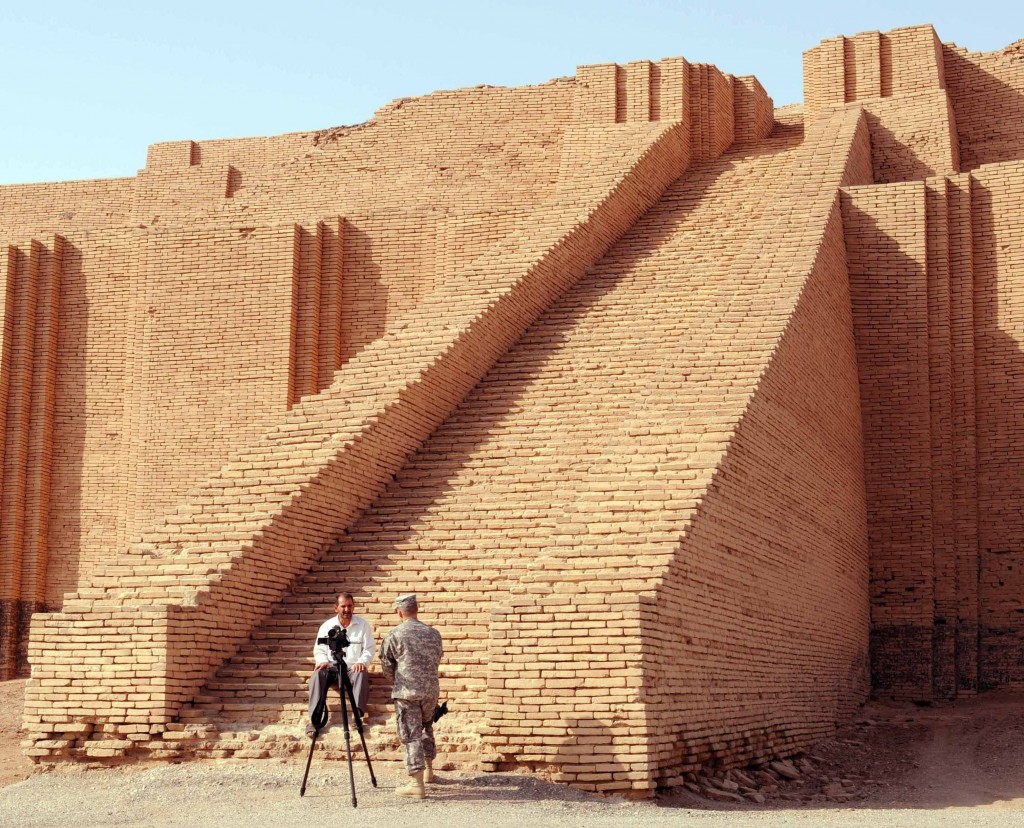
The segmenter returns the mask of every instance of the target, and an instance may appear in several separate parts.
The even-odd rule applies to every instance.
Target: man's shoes
[[[434,776],[431,759],[427,759],[425,762],[425,768],[423,772],[423,783],[430,784],[434,782]]]
[[[408,783],[395,789],[395,794],[398,796],[415,799],[424,799],[426,795],[424,787],[424,771],[418,771],[409,775],[410,779]]]

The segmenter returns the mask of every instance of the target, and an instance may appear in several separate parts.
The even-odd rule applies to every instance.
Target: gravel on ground
[[[379,787],[373,788],[365,764],[357,758],[354,769],[358,808],[353,811],[346,763],[315,757],[305,797],[298,795],[305,760],[263,760],[134,765],[111,768],[62,767],[54,771],[32,773],[33,766],[20,754],[18,729],[24,681],[0,683],[0,828],[43,828],[69,824],[77,828],[196,828],[200,826],[296,828],[358,819],[360,826],[524,828],[528,826],[711,826],[725,828],[791,828],[845,826],[852,828],[930,828],[934,826],[1020,828],[1024,819],[1024,694],[987,694],[954,705],[921,709],[906,705],[869,704],[837,733],[794,762],[800,778],[766,782],[779,788],[764,803],[716,801],[692,790],[730,783],[729,775],[698,775],[646,802],[589,794],[521,773],[443,772],[424,802],[403,800],[392,792],[405,778],[398,763],[374,762]]]

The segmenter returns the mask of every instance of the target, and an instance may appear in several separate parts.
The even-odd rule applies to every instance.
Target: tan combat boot
[[[434,782],[434,776],[431,759],[425,759],[425,769],[423,773],[423,783],[430,784]]]
[[[424,771],[419,771],[409,775],[410,779],[408,783],[395,789],[395,794],[399,796],[416,799],[422,799],[426,797],[424,786]]]

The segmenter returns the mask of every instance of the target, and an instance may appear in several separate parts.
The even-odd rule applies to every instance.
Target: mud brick
[[[1024,681],[1024,543],[1020,341],[1024,340],[1024,151],[1020,44],[984,55],[941,42],[930,25],[830,38],[804,53],[805,105],[776,110],[758,80],[678,57],[588,66],[538,87],[457,89],[389,103],[364,125],[267,137],[154,144],[136,177],[0,187],[0,424],[0,678],[33,670],[24,710],[29,755],[38,761],[290,756],[299,742],[280,734],[301,727],[312,632],[344,588],[382,634],[394,623],[393,596],[415,590],[447,643],[441,686],[453,712],[437,725],[441,752],[454,763],[498,769],[527,764],[582,788],[642,795],[709,762],[723,769],[790,755],[826,735],[871,692],[927,701]],[[375,675],[369,713],[371,748],[398,757],[384,683]],[[325,734],[326,754],[340,751],[337,734]]]

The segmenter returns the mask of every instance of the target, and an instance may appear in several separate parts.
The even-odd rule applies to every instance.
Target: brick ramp
[[[867,573],[859,419],[829,395],[855,406],[858,398],[837,187],[871,179],[868,137],[862,113],[853,108],[815,124],[779,179],[750,233],[717,277],[691,286],[675,348],[649,370],[641,396],[615,429],[593,444],[586,462],[587,476],[559,518],[559,527],[584,536],[578,545],[550,544],[492,615],[489,631],[487,760],[495,767],[514,762],[557,767],[556,778],[604,790],[649,790],[704,762],[731,766],[804,747],[833,727],[838,712],[863,693],[867,626],[863,589],[842,591]],[[820,509],[833,484],[841,485],[840,509]],[[526,653],[537,653],[542,669],[523,669]],[[560,655],[579,652],[583,670]]]
[[[652,772],[598,767],[621,763],[621,756],[594,760],[615,741],[627,756],[632,712],[599,720],[608,707],[635,711],[642,652],[650,649],[637,627],[636,591],[653,594],[676,553],[765,365],[725,360],[735,341],[715,333],[732,320],[743,330],[760,331],[769,350],[781,334],[802,285],[802,261],[813,263],[851,142],[865,139],[852,112],[801,147],[798,136],[783,130],[767,141],[689,170],[584,279],[536,322],[401,470],[385,492],[293,588],[240,655],[226,664],[165,739],[181,750],[208,755],[263,755],[295,751],[310,660],[310,631],[325,617],[338,589],[355,591],[359,608],[382,632],[393,623],[389,600],[400,591],[423,593],[428,615],[445,633],[444,691],[455,712],[438,728],[448,755],[465,760],[552,767],[558,777],[587,787],[647,787]],[[751,251],[766,251],[763,261],[772,262],[782,227],[810,223],[816,235],[800,238],[791,254],[798,272],[774,281],[752,271]],[[386,715],[386,687],[378,686],[371,700],[372,723],[382,725]],[[394,756],[389,727],[374,727],[375,751]],[[799,202],[809,215],[792,214]]]
[[[356,591],[360,611],[385,630],[393,621],[388,600],[396,590],[416,589],[430,596],[444,588],[444,606],[430,605],[446,633],[446,671],[460,683],[448,693],[460,717],[483,721],[486,691],[486,639],[491,606],[503,599],[534,557],[549,543],[556,520],[573,494],[573,479],[586,475],[586,464],[578,462],[636,402],[633,394],[643,389],[643,367],[659,364],[673,344],[672,329],[681,330],[689,321],[677,315],[688,284],[699,284],[727,265],[772,191],[771,183],[785,168],[797,138],[785,137],[697,166],[674,183],[659,202],[575,288],[548,309],[406,464],[386,490],[346,534],[305,574],[241,653],[226,664],[183,718],[198,733],[215,726],[224,736],[203,749],[222,751],[233,741],[244,751],[250,731],[277,724],[298,725],[304,710],[305,679],[310,668],[310,631],[328,615],[337,589]],[[660,241],[657,263],[624,280],[621,273],[655,247],[655,234]],[[287,749],[289,733],[267,727],[262,748],[279,741]],[[372,713],[385,713],[386,692],[371,697]],[[726,214],[731,215],[732,231],[721,233]]]
[[[690,287],[719,276],[740,249],[790,159],[797,138],[783,137],[693,168],[671,186],[660,201],[575,288],[548,309],[406,464],[386,491],[292,589],[240,654],[227,663],[182,718],[196,734],[221,732],[220,739],[196,739],[200,752],[287,750],[301,720],[311,655],[310,631],[329,614],[337,589],[355,591],[360,611],[385,630],[393,623],[388,598],[398,591],[412,588],[431,597],[430,613],[446,632],[446,675],[458,683],[445,690],[457,712],[445,723],[456,743],[480,749],[478,734],[486,712],[486,642],[491,611],[559,532],[556,524],[588,470],[588,445],[599,445],[635,404],[645,385],[644,370],[661,364],[691,320],[684,314]],[[370,698],[375,721],[386,714],[386,691]],[[657,256],[645,268],[636,262],[657,249]],[[185,746],[188,738],[171,733],[165,739]],[[247,742],[260,730],[260,746]]]
[[[30,657],[34,672],[25,697],[31,756],[117,758],[160,733],[221,663],[249,638],[253,627],[279,600],[289,581],[306,570],[325,544],[351,523],[420,444],[547,305],[562,293],[634,223],[687,166],[689,141],[684,129],[670,123],[569,129],[564,144],[558,196],[525,215],[519,228],[461,275],[425,297],[416,310],[339,371],[329,389],[290,410],[277,426],[241,453],[128,550],[95,571],[60,613],[38,614],[33,619]]]

